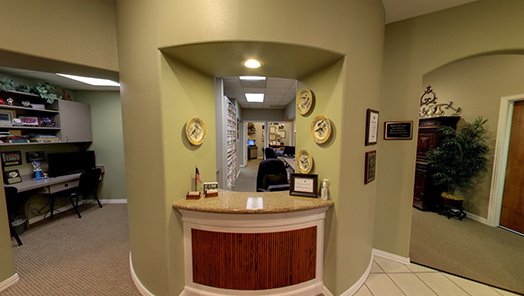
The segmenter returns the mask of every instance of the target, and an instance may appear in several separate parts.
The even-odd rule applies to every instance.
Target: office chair
[[[284,191],[289,190],[289,185],[287,177],[287,171],[284,164],[281,160],[277,159],[268,159],[261,161],[258,168],[257,177],[256,192],[275,191]]]
[[[4,187],[5,191],[7,210],[8,216],[8,220],[10,232],[11,237],[14,237],[17,242],[19,246],[22,246],[23,244],[18,234],[12,225],[12,223],[15,219],[18,205],[17,200],[18,191],[16,187],[8,186],[9,187]]]
[[[268,159],[276,159],[277,157],[275,150],[273,148],[267,147],[264,151],[266,161]]]
[[[100,179],[101,173],[101,169],[97,168],[92,168],[86,170],[82,172],[79,178],[79,187],[72,189],[67,197],[70,201],[74,210],[80,219],[82,217],[79,210],[79,204],[80,198],[86,199],[91,194],[97,202],[100,208],[103,208],[96,193]],[[51,200],[51,212],[50,216],[53,217],[54,203],[54,195]]]

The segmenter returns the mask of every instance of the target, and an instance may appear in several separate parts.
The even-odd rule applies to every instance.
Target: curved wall
[[[422,81],[424,75],[442,66],[458,60],[491,52],[501,52],[511,50],[522,50],[524,46],[524,1],[516,0],[499,1],[493,0],[482,0],[469,4],[427,15],[387,25],[386,30],[381,109],[381,121],[390,120],[413,120],[417,130],[419,100],[424,88]],[[411,141],[384,141],[380,143],[382,153],[377,154],[380,167],[377,177],[380,181],[377,196],[375,235],[375,248],[408,257],[409,253],[416,145],[416,137]]]
[[[214,179],[214,115],[208,111],[213,108],[213,77],[185,66],[170,56],[164,56],[158,49],[193,43],[217,41],[250,41],[277,42],[320,48],[342,54],[346,58],[308,75],[298,78],[304,86],[316,90],[320,101],[315,112],[321,112],[333,120],[336,129],[333,141],[325,146],[314,146],[309,136],[297,142],[297,146],[307,147],[314,156],[318,155],[316,173],[332,180],[331,192],[336,205],[327,220],[324,281],[333,294],[339,295],[353,285],[369,264],[373,242],[374,200],[377,182],[363,186],[363,166],[364,152],[377,147],[364,147],[365,120],[366,108],[378,109],[382,60],[384,17],[381,1],[358,0],[332,1],[328,4],[316,1],[224,1],[149,1],[130,0],[117,2],[117,24],[120,72],[122,87],[131,245],[134,269],[142,283],[155,295],[178,295],[184,286],[183,270],[182,235],[180,218],[171,208],[172,202],[183,197],[191,183],[190,178],[197,163],[204,180]],[[209,125],[210,137],[200,149],[185,145],[180,132],[187,117],[200,115]],[[297,130],[308,131],[312,116],[297,120]],[[148,134],[147,141],[136,141],[132,134]],[[144,150],[148,150],[147,159],[143,157]]]

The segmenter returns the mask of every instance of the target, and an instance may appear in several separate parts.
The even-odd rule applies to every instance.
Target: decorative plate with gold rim
[[[317,115],[319,116],[316,116],[311,124],[311,133],[314,139],[317,144],[322,144],[329,140],[331,133],[332,128],[331,126],[331,122],[326,116],[322,115]]]
[[[296,164],[298,169],[300,173],[305,174],[307,174],[312,170],[313,166],[313,159],[312,157],[307,150],[303,149],[301,149],[298,153],[296,157]]]
[[[297,93],[296,98],[296,105],[298,112],[302,115],[306,115],[311,109],[314,104],[314,96],[313,92],[309,89],[302,89]]]
[[[189,142],[194,145],[201,145],[205,139],[206,133],[206,127],[204,123],[201,119],[197,117],[194,117],[187,121],[185,128],[186,136]]]

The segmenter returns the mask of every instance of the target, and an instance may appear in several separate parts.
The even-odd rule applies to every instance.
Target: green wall
[[[96,160],[98,165],[103,165],[105,170],[103,182],[101,184],[99,198],[106,199],[126,199],[125,182],[125,170],[123,141],[122,110],[119,91],[74,91],[75,101],[83,102],[90,105],[92,130],[93,134],[93,142],[88,149],[96,151]],[[143,138],[143,135],[136,135],[136,137]]]
[[[511,51],[522,51],[524,47],[524,0],[482,0],[466,5],[411,19],[386,25],[385,49],[382,86],[382,98],[380,106],[380,121],[393,120],[413,120],[417,131],[419,99],[424,90],[423,79],[424,75],[442,66],[461,59],[489,53]],[[416,144],[416,135],[412,141],[379,141],[380,151],[378,155],[379,168],[377,178],[380,185],[377,192],[375,237],[375,248],[408,257],[409,250]],[[492,74],[494,78],[498,77],[496,72]]]
[[[198,164],[205,180],[214,178],[214,145],[211,137],[199,148],[188,146],[183,138],[182,125],[190,116],[199,115],[208,123],[208,131],[214,130],[212,115],[208,110],[213,111],[213,79],[159,54],[159,47],[170,53],[181,45],[217,41],[249,41],[280,42],[296,45],[297,55],[301,55],[300,46],[318,48],[338,53],[347,57],[334,64],[303,77],[286,77],[302,80],[304,85],[313,88],[319,101],[315,114],[323,113],[334,121],[336,131],[332,142],[321,147],[315,145],[309,135],[310,116],[297,123],[297,130],[308,135],[298,146],[310,149],[316,161],[316,172],[332,180],[331,190],[336,203],[327,220],[325,283],[336,296],[351,287],[364,272],[370,262],[373,239],[374,199],[377,183],[364,186],[364,140],[366,108],[377,108],[380,97],[380,77],[383,49],[384,15],[381,1],[359,0],[334,1],[329,5],[316,1],[227,1],[199,2],[183,0],[175,1],[156,0],[150,1],[129,0],[117,2],[117,27],[125,141],[127,185],[133,267],[143,285],[156,295],[179,295],[184,285],[182,226],[180,218],[170,206],[174,200],[181,199],[190,187],[194,165]],[[268,57],[266,70],[262,69],[260,74],[271,76],[281,70],[279,65],[271,64],[271,60],[278,60],[276,52]],[[146,131],[149,135],[147,142],[135,140],[132,135]],[[239,69],[235,64],[219,74],[233,74],[230,69]],[[182,59],[198,51],[193,51],[177,56]],[[149,151],[147,160],[141,158],[145,149]]]
[[[437,94],[441,102],[453,101],[455,105],[462,108],[461,116],[464,121],[471,122],[477,115],[489,120],[487,126],[489,133],[489,142],[491,149],[489,156],[488,170],[478,178],[479,183],[471,190],[462,193],[465,198],[465,210],[480,217],[487,219],[492,175],[492,166],[495,149],[495,142],[498,128],[499,112],[501,97],[520,94],[524,94],[524,55],[505,54],[507,55],[490,55],[465,59],[443,66],[423,76],[423,85],[430,85]]]

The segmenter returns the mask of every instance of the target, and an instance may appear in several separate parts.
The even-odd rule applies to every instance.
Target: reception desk
[[[322,294],[323,253],[325,213],[334,203],[315,198],[295,197],[289,196],[288,192],[259,192],[255,193],[220,191],[218,197],[195,200],[179,200],[172,206],[181,213],[184,229],[185,275],[185,295],[217,295],[290,295],[313,296]]]

